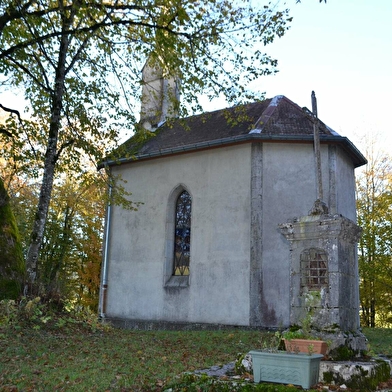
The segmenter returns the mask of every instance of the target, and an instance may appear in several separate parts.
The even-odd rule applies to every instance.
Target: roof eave
[[[131,157],[116,159],[118,160],[109,160],[101,162],[98,166],[98,170],[104,167],[118,165],[133,162],[189,152],[205,149],[215,148],[223,146],[257,141],[264,142],[313,142],[313,135],[268,135],[257,133],[250,133],[252,134],[241,135],[209,141],[205,141],[197,143],[169,148],[142,154],[137,154]],[[351,142],[348,138],[340,136],[320,136],[320,142],[325,143],[340,144],[348,154],[352,160],[355,168],[363,165],[367,163],[366,159],[360,152]]]

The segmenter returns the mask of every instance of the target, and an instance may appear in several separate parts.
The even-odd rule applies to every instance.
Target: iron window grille
[[[301,274],[301,288],[307,288],[313,290],[320,290],[328,285],[328,258],[327,254],[324,250],[315,248],[305,249],[301,254],[300,258]]]

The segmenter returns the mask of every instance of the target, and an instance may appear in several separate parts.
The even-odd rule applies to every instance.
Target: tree
[[[391,323],[392,315],[392,233],[392,161],[389,156],[374,150],[374,145],[370,145],[366,152],[369,162],[357,180],[357,200],[358,224],[362,227],[363,231],[359,246],[360,299],[361,303],[361,316],[362,324],[369,327],[385,326]]]
[[[0,247],[1,251],[0,264],[0,299],[9,298],[15,299],[22,293],[22,285],[24,278],[25,269],[18,229],[10,204],[8,195],[4,187],[3,181],[0,176]]]
[[[47,296],[51,298],[63,297],[75,305],[86,307],[97,311],[101,260],[101,255],[105,205],[105,185],[101,175],[95,172],[86,172],[73,179],[65,178],[54,190],[39,261],[39,279]]]
[[[288,10],[278,11],[266,5],[252,7],[249,0],[234,2],[226,0],[214,0],[207,2],[196,2],[192,0],[149,0],[102,2],[84,0],[56,1],[4,0],[0,6],[0,67],[4,81],[14,88],[22,88],[30,105],[28,114],[34,124],[26,131],[17,121],[9,123],[6,132],[0,134],[18,144],[22,138],[35,141],[20,149],[25,153],[28,148],[41,163],[37,170],[42,179],[26,261],[30,286],[36,282],[39,255],[45,230],[56,172],[62,165],[76,172],[81,171],[80,157],[85,153],[96,162],[117,142],[120,129],[132,128],[135,123],[135,102],[130,98],[139,96],[141,66],[149,56],[161,64],[167,74],[181,74],[184,100],[194,109],[200,108],[197,97],[202,92],[212,98],[223,92],[229,102],[251,98],[246,89],[248,83],[261,75],[273,72],[277,62],[260,50],[260,43],[266,45],[285,33],[289,21]]]
[[[100,273],[103,229],[106,198],[106,179],[104,173],[98,172],[93,168],[74,177],[66,176],[66,169],[62,166],[62,174],[56,178],[41,248],[37,271],[37,279],[39,283],[40,293],[44,300],[51,300],[52,304],[71,304],[78,307],[88,308],[95,311],[97,307]],[[21,241],[18,244],[21,266],[24,267],[21,249],[28,250],[28,241],[25,241],[31,228],[35,212],[34,208],[39,196],[39,188],[36,183],[11,161],[0,160],[0,176],[5,176],[10,194],[8,208],[12,208],[15,216],[13,229],[17,230],[15,220],[19,227]],[[10,290],[5,291],[10,273],[5,274],[1,266],[2,278],[8,277],[6,282],[0,280],[0,296],[11,297]],[[3,254],[7,254],[3,243],[0,236],[0,246]],[[6,260],[0,257],[0,264],[4,266]],[[1,223],[4,222],[2,210],[0,206]],[[11,166],[14,170],[7,170],[10,174],[6,177],[6,170]],[[20,295],[22,279],[18,280]],[[13,253],[12,259],[15,265],[17,259]],[[23,268],[18,275],[23,278]],[[3,151],[7,152],[7,147],[3,145]]]
[[[22,243],[17,224],[12,208],[11,199],[4,184],[4,178],[9,184],[9,178],[12,174],[12,170],[13,164],[9,165],[10,169],[8,178],[4,177],[2,168],[6,166],[6,162],[3,156],[0,156],[0,253],[0,300],[6,298],[16,299],[22,293],[22,286],[25,276],[25,265],[22,250]],[[0,114],[0,133],[5,129],[3,126],[4,119]],[[0,141],[0,146],[3,150],[5,147]]]

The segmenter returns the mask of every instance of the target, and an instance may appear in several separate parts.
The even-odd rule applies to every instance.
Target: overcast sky
[[[285,36],[265,48],[268,53],[278,59],[278,74],[260,79],[253,87],[266,92],[267,98],[277,95],[284,95],[302,107],[305,106],[311,109],[311,90],[315,91],[318,104],[318,115],[321,120],[340,134],[347,137],[361,149],[362,144],[361,137],[366,134],[373,134],[381,145],[392,150],[392,104],[391,100],[392,82],[392,0],[328,0],[320,4],[318,0],[303,0],[297,5],[295,0],[287,0],[286,4],[291,10],[291,14],[294,18],[290,29]]]

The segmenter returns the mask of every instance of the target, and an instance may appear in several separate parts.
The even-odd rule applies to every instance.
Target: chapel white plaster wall
[[[250,188],[250,145],[246,144],[122,165],[113,167],[114,174],[121,174],[126,183],[126,188],[132,192],[132,200],[144,202],[137,212],[125,211],[118,207],[112,207],[112,213],[108,275],[107,317],[179,322],[217,323],[247,326],[249,319]],[[172,190],[180,184],[184,184],[192,195],[191,271],[189,288],[164,288],[164,272],[167,201]]]
[[[351,161],[347,156],[342,149],[338,148],[336,156],[337,156],[337,176],[336,180],[337,196],[337,205],[338,213],[355,222],[356,222],[356,203],[355,188],[356,190],[354,167]]]
[[[316,180],[313,149],[313,144],[285,144],[263,143],[263,182],[262,186],[263,202],[263,213],[262,226],[263,238],[262,261],[262,280],[261,301],[263,305],[262,324],[266,327],[275,327],[288,326],[290,322],[290,245],[278,229],[278,225],[294,218],[308,215],[317,197]],[[354,185],[354,175],[352,163],[340,152],[336,154],[336,175],[332,182],[329,177],[335,174],[330,169],[328,145],[321,145],[322,180],[323,188],[323,200],[327,203],[331,198],[330,192],[336,192],[336,213],[341,214],[352,220],[355,215],[355,201],[352,197],[355,192]],[[330,183],[335,183],[332,189]]]
[[[292,218],[307,215],[312,208],[317,195],[313,149],[313,144],[285,144],[263,143],[263,219],[262,223],[263,239],[262,264],[263,280],[261,298],[264,310],[262,317],[263,326],[276,327],[288,326],[290,322],[290,245],[278,229],[278,225]],[[329,181],[328,164],[328,151],[326,146],[321,146],[322,177],[324,194],[328,200],[328,185]]]

